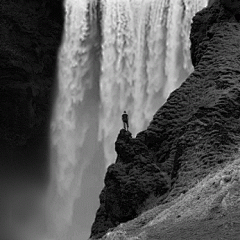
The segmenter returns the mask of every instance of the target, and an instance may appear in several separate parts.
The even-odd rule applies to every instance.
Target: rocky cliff
[[[32,0],[26,0],[14,1],[2,0],[0,4],[0,14],[1,18],[0,29],[0,53],[1,57],[0,66],[0,139],[1,177],[8,175],[34,176],[39,179],[43,177],[47,171],[47,143],[48,131],[51,103],[57,63],[57,54],[61,41],[63,25],[63,7],[60,0],[52,1],[46,0],[42,1]]]
[[[208,176],[222,169],[232,162],[238,153],[240,137],[240,50],[240,29],[238,12],[228,7],[228,1],[215,1],[196,15],[193,19],[191,34],[191,54],[194,71],[179,88],[172,93],[165,104],[155,114],[148,128],[133,139],[130,132],[121,129],[114,147],[118,155],[115,163],[109,166],[104,180],[105,186],[100,195],[100,206],[96,214],[95,220],[92,226],[91,239],[101,238],[108,230],[135,218],[145,211],[157,205],[166,209],[183,194],[188,194],[195,185]],[[139,225],[143,225],[147,222],[138,222]],[[142,239],[157,239],[146,237]]]

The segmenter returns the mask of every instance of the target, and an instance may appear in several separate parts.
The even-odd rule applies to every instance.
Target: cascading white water
[[[66,14],[63,41],[59,54],[58,71],[58,85],[56,101],[51,124],[52,156],[52,171],[53,175],[49,190],[52,197],[50,213],[52,221],[50,222],[51,230],[55,228],[55,234],[57,239],[68,239],[67,234],[68,229],[72,224],[72,219],[75,200],[80,197],[80,190],[83,172],[92,160],[94,154],[97,141],[99,92],[98,88],[99,76],[99,69],[95,43],[100,41],[97,35],[97,31],[93,23],[89,29],[89,16],[87,16],[88,6],[88,1],[77,1],[70,0],[65,3]]]
[[[49,201],[51,220],[49,224],[55,240],[75,240],[83,239],[82,230],[69,230],[75,220],[75,225],[79,224],[77,219],[82,217],[77,209],[77,201],[92,201],[79,194],[84,189],[89,189],[89,178],[86,174],[85,179],[86,185],[82,184],[84,172],[93,165],[94,158],[98,156],[99,146],[103,149],[105,160],[100,155],[98,161],[105,161],[105,166],[115,161],[114,144],[117,134],[122,127],[121,116],[123,109],[128,111],[130,119],[130,131],[134,134],[144,129],[156,111],[164,102],[170,93],[188,76],[192,69],[189,53],[189,36],[191,19],[196,12],[207,5],[207,0],[100,0],[102,14],[101,29],[97,18],[96,11],[91,11],[97,6],[97,0],[65,0],[65,26],[62,44],[59,52],[58,73],[58,86],[51,124],[52,160],[52,179],[49,190]],[[87,231],[89,236],[92,222],[89,222]],[[102,48],[100,57],[98,51],[100,43]],[[99,198],[95,193],[97,203]],[[89,6],[91,14],[89,15]]]
[[[191,20],[195,13],[207,5],[208,0],[113,0],[103,0],[103,15],[102,30],[103,34],[102,53],[103,57],[102,62],[102,71],[100,81],[101,106],[99,128],[99,140],[104,142],[104,151],[107,166],[115,161],[114,142],[119,131],[122,126],[120,114],[125,110],[129,113],[130,121],[130,131],[135,134],[145,128],[156,111],[165,101],[171,92],[179,86],[186,78],[192,70],[189,51],[190,47],[189,37]]]

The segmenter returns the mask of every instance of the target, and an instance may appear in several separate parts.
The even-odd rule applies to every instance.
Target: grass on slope
[[[210,174],[185,194],[180,196],[171,202],[163,205],[158,206],[142,214],[137,218],[124,224],[120,224],[113,232],[106,235],[104,239],[109,240],[132,239],[228,239],[234,239],[237,235],[240,240],[240,233],[238,230],[240,226],[238,219],[240,219],[240,207],[238,207],[240,200],[240,157],[223,168],[215,171],[217,172]],[[233,230],[233,234],[230,238],[228,236],[230,230],[225,231],[223,226],[230,226]],[[221,234],[216,238],[214,238],[214,228],[217,228],[216,233]],[[139,233],[141,236],[136,237]],[[195,234],[199,233],[199,237]],[[227,236],[224,237],[225,232]],[[236,227],[234,232],[234,226]]]

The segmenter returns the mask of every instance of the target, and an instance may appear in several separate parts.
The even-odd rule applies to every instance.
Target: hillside
[[[132,139],[131,133],[121,130],[115,144],[115,148],[118,155],[115,163],[109,166],[105,178],[105,186],[100,195],[100,206],[97,212],[92,228],[91,239],[97,239],[102,237],[110,228],[113,232],[103,239],[181,239],[199,239],[239,239],[239,223],[234,221],[240,216],[237,208],[239,177],[239,164],[238,155],[240,131],[239,119],[240,115],[240,61],[239,57],[240,41],[240,30],[238,13],[229,9],[225,3],[216,1],[209,7],[204,9],[194,16],[191,33],[191,54],[194,71],[179,88],[172,93],[165,104],[155,114],[148,128]],[[214,236],[213,229],[217,226],[229,225],[234,230],[231,237],[224,235],[221,226]],[[128,238],[139,234],[139,238]],[[199,237],[192,233],[197,233],[199,228]],[[231,214],[230,210],[234,211],[235,215]],[[117,237],[118,232],[122,237]]]

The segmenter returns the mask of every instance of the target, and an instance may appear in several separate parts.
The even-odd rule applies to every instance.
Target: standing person
[[[124,113],[122,115],[123,126],[126,131],[128,131],[129,124],[128,123],[128,115],[125,110]]]

